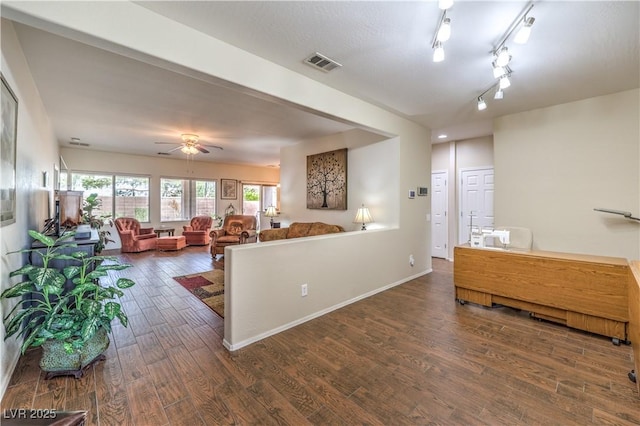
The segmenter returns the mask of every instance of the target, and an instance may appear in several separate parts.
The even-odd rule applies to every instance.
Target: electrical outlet
[[[409,262],[410,266],[412,266],[413,267],[415,263],[415,259],[414,259],[413,255],[410,255],[409,258]]]
[[[301,287],[301,296],[303,297],[307,296],[308,292],[308,285],[306,284],[302,284]]]

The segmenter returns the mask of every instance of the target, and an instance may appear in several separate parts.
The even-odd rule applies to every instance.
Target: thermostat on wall
[[[417,195],[420,196],[427,196],[428,194],[428,188],[426,187],[418,187],[417,190]]]

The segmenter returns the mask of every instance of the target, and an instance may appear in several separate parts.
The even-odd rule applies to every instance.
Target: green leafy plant
[[[24,276],[26,280],[16,284],[2,292],[0,299],[23,298],[3,319],[6,332],[5,340],[13,335],[22,336],[24,340],[21,347],[22,354],[30,347],[36,347],[51,339],[62,340],[67,353],[72,353],[81,348],[101,327],[111,332],[111,323],[116,317],[125,328],[128,324],[128,318],[117,299],[123,295],[122,289],[133,287],[135,282],[127,278],[117,278],[116,286],[102,285],[101,278],[108,276],[108,271],[118,271],[131,267],[131,264],[121,264],[115,256],[89,256],[84,252],[78,251],[70,255],[60,253],[64,249],[77,246],[67,241],[73,237],[73,233],[54,239],[36,231],[30,230],[28,235],[44,244],[45,248],[25,249],[9,253],[31,253],[31,257],[41,256],[42,267],[30,263],[10,273],[11,277]],[[75,261],[61,271],[50,266],[53,260]],[[66,280],[71,280],[74,285],[70,288],[65,289]]]
[[[93,214],[94,209],[100,208],[103,201],[99,198],[97,193],[91,193],[83,202],[82,223],[91,225],[90,227],[97,230],[99,238],[99,242],[95,246],[95,253],[100,254],[105,247],[107,243],[115,241],[108,237],[111,235],[109,230],[102,228],[107,225],[113,226],[113,222],[111,219],[111,215],[102,215],[98,216]]]
[[[211,215],[211,216],[213,220],[213,227],[216,228],[221,228],[223,223],[224,218],[215,214]]]

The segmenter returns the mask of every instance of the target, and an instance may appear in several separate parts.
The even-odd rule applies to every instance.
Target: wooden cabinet
[[[612,337],[615,343],[628,340],[629,305],[628,300],[628,288],[631,278],[631,272],[627,259],[620,258],[537,251],[511,251],[473,248],[466,246],[454,247],[454,279],[456,299],[462,302],[472,302],[486,306],[503,305],[530,311],[532,316],[564,324],[570,327]]]

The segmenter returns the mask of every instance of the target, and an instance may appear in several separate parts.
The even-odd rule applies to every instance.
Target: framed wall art
[[[0,72],[1,88],[1,94],[0,98],[1,108],[1,120],[2,125],[0,139],[0,226],[5,226],[14,223],[16,219],[16,165],[18,100],[3,76]]]
[[[347,210],[347,148],[307,156],[307,209],[343,210]]]
[[[237,199],[237,180],[233,179],[221,179],[221,199]]]

